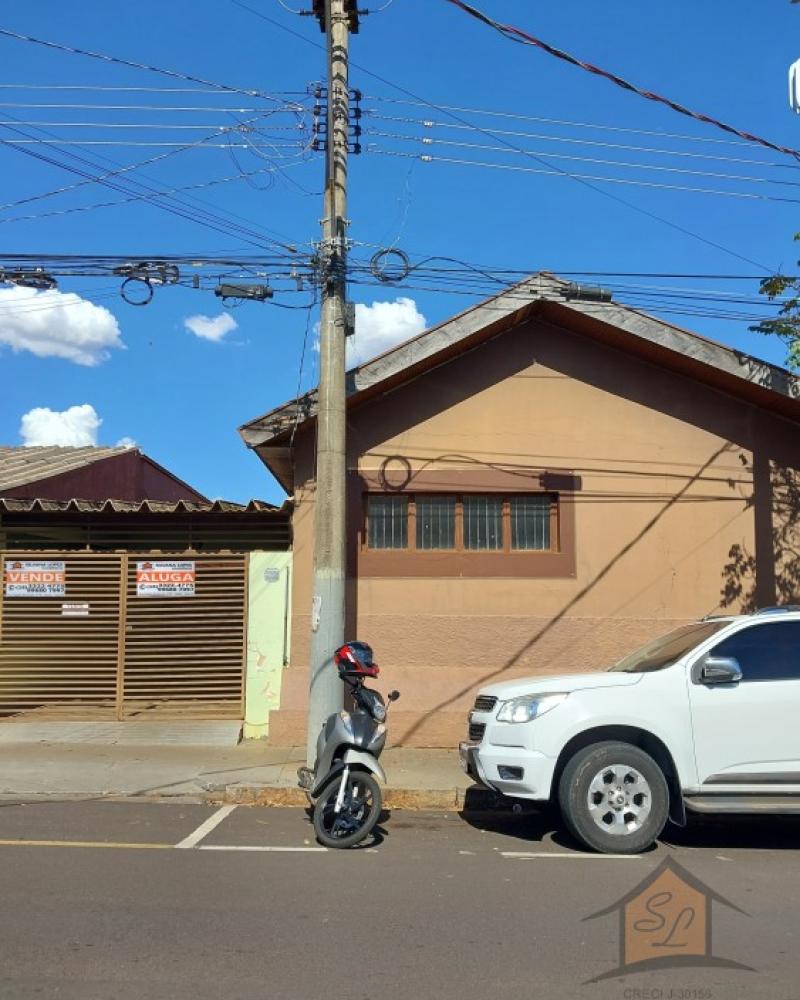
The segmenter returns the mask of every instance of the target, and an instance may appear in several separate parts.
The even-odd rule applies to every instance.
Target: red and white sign
[[[64,561],[26,561],[8,560],[5,567],[5,597],[62,597],[66,595],[65,566]]]
[[[136,563],[136,597],[186,597],[195,595],[195,561],[146,561]]]

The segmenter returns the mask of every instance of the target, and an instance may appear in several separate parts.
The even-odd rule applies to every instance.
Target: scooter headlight
[[[372,712],[375,721],[381,723],[385,721],[387,713],[385,706],[377,702],[373,707]]]

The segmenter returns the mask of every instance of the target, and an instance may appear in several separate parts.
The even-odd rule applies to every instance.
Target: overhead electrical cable
[[[75,214],[128,204],[134,202],[150,199],[151,195],[143,193],[119,199],[68,208],[52,210],[48,212],[14,216],[4,218],[0,217],[0,225],[11,223]],[[176,187],[158,191],[159,197],[166,197],[175,194],[217,186],[244,180],[261,175],[278,173],[278,166],[260,168],[257,170]],[[281,171],[287,167],[293,164],[288,164],[281,168]]]
[[[708,177],[795,187],[800,187],[800,181],[790,181],[754,175],[733,174],[717,171],[695,169],[688,167],[675,167],[662,164],[651,164],[642,162],[613,160],[578,155],[540,151],[521,150],[520,153],[526,155],[530,152],[553,159],[558,159],[618,167],[664,172],[677,173],[693,176]],[[428,147],[437,145],[490,152],[512,153],[504,146],[496,146],[430,137],[387,132],[369,129],[366,133],[383,138],[406,142],[421,143]]]
[[[555,165],[556,172],[571,177],[578,183],[642,215],[667,226],[672,229],[762,270],[767,274],[773,274],[776,270],[750,258],[734,250],[631,202],[615,193],[599,187],[587,179],[573,174]],[[351,59],[349,65],[414,100],[419,102],[486,136],[502,143],[511,149],[520,150],[517,146],[491,131],[468,121],[458,114],[419,95],[356,62]],[[284,32],[319,50],[325,51],[325,47],[275,20],[262,12],[239,0],[230,0],[230,2]],[[529,153],[530,157],[545,166],[550,166],[547,160]]]
[[[25,154],[94,181],[124,194],[136,193],[137,189],[148,190],[152,197],[148,199],[149,203],[171,213],[229,236],[238,235],[253,246],[263,246],[275,241],[241,225],[228,223],[217,213],[195,209],[173,196],[163,199],[159,199],[157,190],[150,188],[141,181],[133,180],[121,185],[118,180],[98,179],[97,175],[88,174],[86,170],[24,145],[8,143],[12,147]],[[67,156],[96,170],[98,164],[74,153],[66,151]],[[30,134],[4,121],[0,121],[0,126],[25,138],[30,138]],[[291,249],[285,244],[280,244],[285,249]]]
[[[800,204],[800,199],[755,193],[741,192],[687,185],[679,185],[594,174],[578,174],[555,169],[528,167],[511,164],[502,164],[457,158],[411,153],[370,147],[369,152],[373,154],[415,159],[457,165],[541,175],[566,176],[595,183],[599,182],[665,190],[671,190],[730,197],[747,200],[754,200]]]
[[[739,129],[720,120],[691,109],[657,93],[643,89],[615,74],[593,65],[549,44],[517,27],[499,22],[463,0],[445,0],[513,41],[538,48],[559,59],[567,62],[590,73],[608,80],[618,86],[643,98],[666,106],[676,112],[734,135],[748,142],[754,143],[800,160],[800,151],[778,144],[759,136]]]
[[[57,103],[0,102],[0,107],[5,108],[37,110],[57,110],[138,111],[172,112],[265,113],[266,108],[247,108],[241,107],[235,108],[216,106],[195,106],[147,105],[113,104]],[[297,107],[287,105],[286,112],[296,113]]]
[[[497,135],[601,148],[622,150],[668,156],[746,164],[800,172],[800,165],[779,161],[756,160],[751,157],[739,157],[714,153],[696,152],[689,150],[612,142],[536,132],[530,132],[515,130],[493,129]],[[364,112],[370,121],[378,121],[412,125],[431,130],[440,129],[474,131],[473,127],[447,122],[442,122],[399,116],[390,116]]]
[[[754,143],[708,136],[699,136],[660,130],[653,130],[624,126],[578,121],[571,119],[561,119],[504,111],[467,107],[459,105],[439,104],[442,110],[465,114],[513,120],[589,129],[669,138],[698,143],[708,143],[722,145],[729,145],[741,148],[754,147]],[[364,99],[384,103],[415,107],[430,107],[429,102],[422,100],[409,100],[376,95],[370,95]],[[365,113],[372,113],[372,109],[365,109]]]
[[[40,91],[83,91],[116,92],[169,93],[208,94],[215,94],[219,92],[219,88],[197,88],[128,86],[87,84],[44,84],[22,83],[0,83],[0,89],[16,89]],[[281,96],[299,96],[307,94],[307,91],[285,92],[287,91],[276,92]]]
[[[172,70],[85,49],[35,37],[0,27],[0,35],[59,51],[93,58],[109,63],[117,64],[199,84],[221,91],[243,94],[247,96],[258,97],[278,103],[284,103],[278,97],[256,89],[246,89],[210,80],[180,71]]]
[[[188,143],[179,148],[160,153],[136,163],[117,167],[89,180],[82,180],[69,185],[65,185],[50,191],[9,202],[0,205],[0,211],[32,202],[49,198],[95,183],[104,178],[118,176],[141,168],[174,156],[182,152],[193,149],[205,141],[207,136],[192,143]],[[251,123],[258,119],[250,119]]]

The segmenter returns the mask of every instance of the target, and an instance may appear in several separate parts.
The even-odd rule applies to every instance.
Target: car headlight
[[[496,717],[498,722],[519,723],[527,723],[551,710],[563,702],[568,697],[567,693],[554,693],[523,696],[504,702]]]

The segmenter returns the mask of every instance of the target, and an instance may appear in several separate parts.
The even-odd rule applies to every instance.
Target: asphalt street
[[[381,824],[382,834],[368,848],[341,852],[319,849],[304,810],[141,802],[18,802],[0,801],[0,856],[2,880],[0,998],[56,998],[71,1000],[307,1000],[331,996],[361,1000],[588,997],[627,1000],[721,1000],[725,998],[800,998],[800,954],[797,946],[800,887],[799,818],[699,822],[640,858],[607,858],[580,852],[548,815],[483,815],[467,820],[455,814],[396,811]],[[585,919],[627,895],[669,858],[737,908],[713,902],[713,956],[747,965],[752,970],[686,964],[591,981],[619,967],[621,923],[617,914]]]

